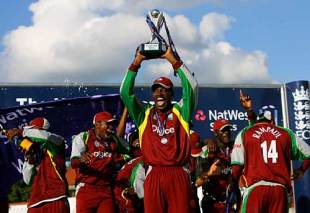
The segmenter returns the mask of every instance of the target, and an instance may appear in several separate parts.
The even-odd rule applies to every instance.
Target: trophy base
[[[140,45],[139,48],[140,53],[146,57],[148,59],[160,58],[167,50],[167,46],[165,44],[161,43],[144,43]]]

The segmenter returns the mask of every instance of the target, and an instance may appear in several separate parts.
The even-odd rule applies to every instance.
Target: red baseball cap
[[[101,112],[96,113],[93,119],[93,124],[95,124],[97,122],[104,121],[108,123],[111,122],[116,121],[116,120],[109,112],[105,111]]]
[[[161,86],[167,89],[171,89],[173,88],[173,84],[171,80],[169,78],[165,77],[160,77],[156,79],[153,83],[151,89],[152,87],[152,91],[154,91],[157,87]]]
[[[42,117],[37,117],[30,121],[29,126],[26,126],[26,128],[31,128],[36,127],[40,129],[48,130],[50,126],[50,124],[48,120],[46,118]]]
[[[217,131],[224,129],[222,128],[228,127],[226,126],[232,127],[232,126],[228,120],[224,119],[217,119],[216,121],[215,119],[213,126],[213,131],[215,132],[219,132]]]
[[[194,157],[198,157],[200,154],[202,150],[200,146],[200,136],[197,132],[193,131],[192,130],[190,134],[191,146],[191,155]]]

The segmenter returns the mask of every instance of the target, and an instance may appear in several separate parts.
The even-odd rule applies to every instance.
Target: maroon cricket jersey
[[[146,125],[144,129],[140,134],[142,135],[142,151],[145,163],[149,165],[156,166],[182,166],[187,163],[188,163],[190,155],[190,140],[187,132],[182,125],[180,119],[177,114],[172,111],[165,113],[158,113],[159,121],[155,113],[155,108],[151,108],[149,114],[146,118]],[[161,127],[164,123],[164,133],[162,133]]]
[[[143,209],[143,200],[139,199],[137,199],[135,195],[127,195],[125,200],[123,194],[122,196],[123,191],[126,188],[130,187],[130,184],[131,178],[137,165],[143,163],[143,159],[140,155],[140,157],[135,158],[130,161],[124,165],[122,169],[119,172],[116,178],[114,189],[114,192],[115,198],[119,206],[119,212],[123,213],[124,212],[130,213],[133,212],[139,212],[139,210],[137,210],[137,207],[142,207],[141,212]]]
[[[27,203],[28,208],[34,207],[39,205],[42,203],[49,202],[61,199],[67,197],[67,181],[65,175],[66,171],[65,160],[65,143],[64,138],[58,135],[49,132],[45,130],[32,128],[25,128],[23,131],[23,136],[28,138],[32,141],[39,145],[42,152],[42,156],[38,155],[40,160],[34,164],[27,159],[24,166],[28,165],[32,165],[34,167],[29,171],[27,173],[27,168],[23,166],[23,177],[25,181],[30,175],[30,184],[32,181],[32,186]]]
[[[77,180],[76,178],[77,183],[81,182],[99,186],[104,185],[110,184],[115,173],[114,166],[114,156],[116,152],[116,142],[111,138],[103,140],[98,138],[95,134],[93,129],[88,131],[89,136],[86,142],[85,141],[86,151],[91,155],[90,159],[90,163],[86,165],[81,165],[79,169],[77,169]]]
[[[128,70],[120,88],[120,94],[123,101],[126,106],[131,117],[139,129],[139,139],[145,164],[153,166],[182,166],[189,162],[190,153],[189,124],[191,120],[191,116],[197,102],[198,86],[197,82],[185,65],[178,64],[181,66],[175,71],[180,78],[182,86],[182,98],[179,102],[173,103],[173,106],[170,112],[156,115],[154,106],[142,103],[133,93],[134,83],[137,73],[133,71]]]
[[[36,174],[34,177],[32,186],[28,201],[27,202],[28,207],[29,207],[44,201],[45,202],[50,199],[55,199],[63,196],[64,198],[67,194],[67,183],[65,175],[66,172],[64,156],[56,155],[58,156],[51,156],[45,151],[41,162],[39,166]]]
[[[252,127],[244,129],[237,137],[232,155],[232,164],[244,165],[244,176],[246,181],[246,185],[250,186],[257,182],[262,180],[281,184],[290,189],[290,164],[292,148],[290,133],[285,129],[266,123],[255,123]]]
[[[116,181],[116,185],[118,184],[122,185],[123,183],[127,188],[129,185],[129,180],[132,173],[132,171],[137,164],[143,162],[142,159],[143,159],[140,155],[140,157],[135,158],[130,161],[124,165],[117,175]]]
[[[212,152],[208,153],[207,159],[209,167],[208,166],[207,171],[209,170],[212,164],[218,160],[220,160],[220,164],[219,164],[221,171],[221,175],[217,175],[211,176],[209,178],[209,182],[203,187],[206,192],[210,195],[216,199],[215,202],[221,202],[225,201],[226,197],[226,192],[227,188],[230,183],[231,175],[231,165],[230,167],[231,155],[232,147],[218,147],[218,149],[216,152]]]

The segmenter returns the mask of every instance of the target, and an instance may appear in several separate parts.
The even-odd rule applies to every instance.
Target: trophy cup
[[[159,58],[161,56],[166,52],[168,47],[171,46],[175,47],[174,46],[171,39],[168,28],[166,24],[165,18],[162,12],[157,9],[154,9],[150,11],[146,17],[146,21],[150,28],[152,34],[149,42],[143,43],[139,46],[139,50],[142,55],[146,56],[147,59]],[[164,38],[160,35],[160,31],[163,25],[165,25],[165,28],[167,35],[170,44],[168,44]]]

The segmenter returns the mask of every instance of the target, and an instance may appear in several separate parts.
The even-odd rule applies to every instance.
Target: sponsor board
[[[310,110],[309,81],[294,81],[286,84],[286,91],[288,112],[289,128],[293,130],[297,136],[305,141],[310,146]],[[294,181],[294,186],[296,209],[297,212],[302,212],[306,209],[310,210],[309,209],[310,191],[309,182],[310,184],[310,174],[309,170],[304,174],[303,178],[296,181]],[[301,162],[293,161],[293,168],[299,168]]]
[[[247,116],[239,102],[239,90],[241,89],[252,97],[254,102],[254,109],[257,113],[263,110],[272,110],[276,120],[279,125],[283,125],[283,113],[281,103],[281,85],[267,86],[263,86],[243,87],[245,86],[235,87],[199,87],[199,97],[197,109],[193,113],[193,128],[201,134],[201,138],[213,137],[212,129],[213,123],[216,119],[224,118],[230,120],[233,125],[233,130],[234,136],[244,127],[247,125]],[[4,86],[0,87],[0,107],[19,106],[47,101],[58,100],[69,98],[110,94],[115,94],[119,93],[119,85],[113,85],[106,86],[102,85],[59,85],[55,86],[43,85],[38,85],[34,86],[29,85],[25,86]],[[136,86],[135,92],[139,98],[145,102],[151,102],[151,89],[147,86]],[[26,112],[20,111],[12,114],[0,117],[0,123],[4,122]],[[176,86],[174,101],[178,102],[181,98],[182,89]]]

